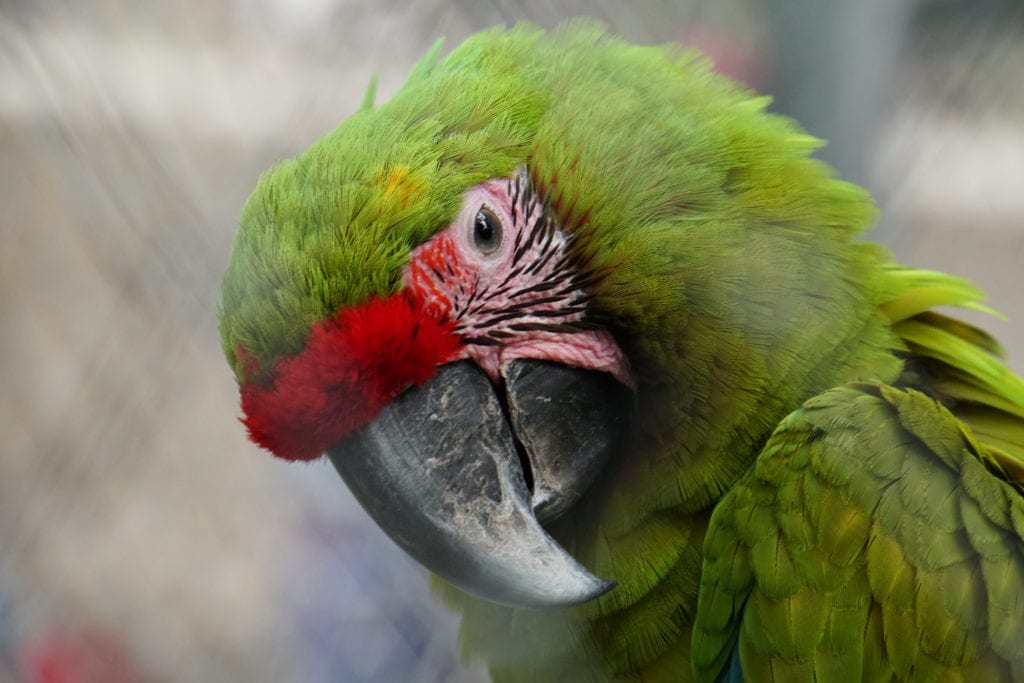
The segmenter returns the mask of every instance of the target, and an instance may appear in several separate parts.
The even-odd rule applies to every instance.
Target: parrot
[[[419,60],[392,99],[378,104],[374,79],[357,111],[302,152],[264,172],[242,210],[217,304],[222,347],[239,388],[241,420],[253,443],[288,462],[327,458],[377,525],[432,575],[432,591],[461,618],[459,649],[497,681],[1023,680],[1024,676],[1024,382],[1009,369],[995,337],[955,317],[951,307],[992,313],[980,288],[960,277],[898,264],[886,248],[861,238],[878,212],[870,196],[813,155],[823,143],[768,107],[770,100],[719,74],[700,54],[679,45],[633,45],[595,21],[575,20],[547,29],[524,23],[484,30],[443,55],[441,41]]]

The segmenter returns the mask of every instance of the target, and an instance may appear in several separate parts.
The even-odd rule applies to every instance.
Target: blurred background
[[[372,526],[327,465],[283,466],[247,444],[238,420],[236,389],[219,350],[214,304],[240,207],[260,172],[278,159],[295,154],[354,110],[372,74],[380,76],[380,101],[395,91],[412,62],[440,35],[452,46],[482,27],[528,19],[548,27],[573,14],[595,15],[634,42],[682,41],[704,49],[724,72],[776,97],[775,109],[795,116],[831,144],[820,153],[846,176],[871,188],[884,212],[875,235],[908,262],[974,278],[1012,321],[982,321],[1007,344],[1015,370],[1024,371],[1024,10],[1021,0],[654,0],[633,3],[445,0],[357,2],[353,0],[0,0],[0,380],[0,682],[255,681],[477,681],[483,672],[458,661],[454,619],[430,599],[425,575]]]

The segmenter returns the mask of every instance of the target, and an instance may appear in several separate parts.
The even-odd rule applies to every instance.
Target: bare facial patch
[[[594,278],[571,245],[572,236],[562,231],[547,203],[537,196],[524,169],[509,178],[489,180],[466,191],[461,211],[450,226],[414,251],[405,273],[405,285],[421,299],[429,312],[454,322],[464,346],[460,357],[472,359],[496,381],[504,363],[525,358],[549,360],[587,369],[608,372],[625,384],[631,384],[627,362],[610,333],[591,324],[586,315],[591,296],[586,289]]]

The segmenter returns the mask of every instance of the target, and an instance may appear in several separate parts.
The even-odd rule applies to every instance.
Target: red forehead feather
[[[254,442],[286,460],[311,460],[317,458],[330,446],[368,423],[399,393],[412,384],[422,384],[433,375],[437,366],[455,357],[460,347],[452,324],[427,315],[417,300],[404,291],[384,299],[375,298],[358,306],[343,309],[335,317],[314,325],[304,349],[297,355],[279,360],[275,365],[271,382],[265,385],[246,382],[241,391],[242,420]]]

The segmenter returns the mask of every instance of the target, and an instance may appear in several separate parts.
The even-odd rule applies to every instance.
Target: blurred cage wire
[[[278,159],[295,154],[354,110],[372,74],[380,76],[380,100],[394,93],[411,64],[441,35],[449,48],[480,28],[526,19],[548,27],[575,15],[594,15],[631,40],[648,43],[681,42],[704,49],[722,71],[778,98],[773,106],[833,143],[820,152],[845,176],[869,186],[884,211],[876,237],[893,248],[902,261],[971,277],[1012,322],[983,321],[1006,344],[1017,372],[1024,370],[1024,78],[1024,5],[1017,0],[849,0],[655,0],[641,3],[436,0],[417,2],[332,0],[0,1],[0,372],[5,390],[0,400],[0,681],[477,681],[486,677],[480,666],[459,661],[456,620],[431,599],[426,575],[374,529],[328,466],[284,467],[246,443],[237,415],[235,387],[220,352],[215,317],[217,292],[240,207],[261,172]]]

